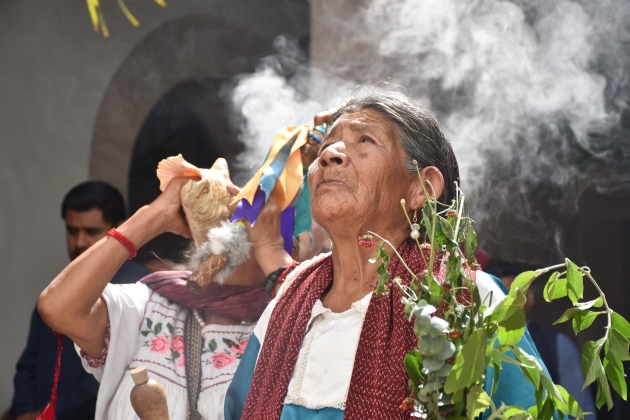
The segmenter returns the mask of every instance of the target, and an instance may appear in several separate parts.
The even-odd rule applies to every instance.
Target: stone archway
[[[238,74],[252,72],[259,59],[273,53],[273,39],[280,34],[288,34],[297,38],[304,38],[308,33],[308,6],[305,0],[262,0],[258,2],[247,2],[239,1],[217,4],[212,13],[187,16],[172,20],[155,29],[136,45],[117,71],[106,91],[95,120],[89,166],[89,177],[106,181],[117,187],[126,197],[128,190],[128,179],[132,153],[141,128],[152,109],[165,94],[184,81],[206,80],[223,81],[231,79]],[[229,163],[238,151],[238,141],[231,135],[227,138],[218,139]],[[209,124],[213,115],[203,116]]]

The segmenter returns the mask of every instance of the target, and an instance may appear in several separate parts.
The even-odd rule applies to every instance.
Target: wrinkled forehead
[[[336,138],[346,129],[358,133],[370,134],[384,138],[395,139],[395,129],[391,121],[376,111],[367,109],[354,112],[350,112],[342,115],[336,120],[325,136],[325,140]]]

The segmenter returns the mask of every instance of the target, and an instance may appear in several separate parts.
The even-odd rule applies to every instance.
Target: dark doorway
[[[131,214],[141,207],[153,201],[160,193],[156,171],[158,163],[163,159],[180,154],[189,162],[201,168],[209,168],[218,157],[225,157],[230,164],[242,148],[230,131],[224,106],[218,95],[222,80],[204,78],[204,79],[184,81],[178,84],[163,96],[150,111],[141,128],[134,146],[128,180],[128,201]],[[159,236],[147,244],[139,251],[138,260],[143,263],[157,258],[176,262],[181,262],[182,253],[188,245],[188,240],[169,233]]]

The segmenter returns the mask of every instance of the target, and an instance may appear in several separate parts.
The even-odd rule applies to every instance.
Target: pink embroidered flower
[[[179,335],[173,337],[171,344],[171,348],[176,351],[183,354],[184,352],[184,341],[183,336]]]
[[[230,349],[232,353],[236,355],[239,354],[243,354],[248,343],[248,340],[246,340],[241,343],[242,344],[235,343]]]
[[[150,340],[150,350],[153,352],[161,353],[165,353],[168,351],[170,342],[165,338],[161,336],[154,339]]]
[[[233,363],[236,361],[236,357],[233,355],[229,355],[225,353],[220,353],[213,355],[211,358],[212,364],[213,364],[215,368],[220,369]]]
[[[185,354],[182,352],[179,357],[177,364],[179,367],[185,366]]]

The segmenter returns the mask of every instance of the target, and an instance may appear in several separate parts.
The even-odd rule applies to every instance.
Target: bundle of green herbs
[[[414,415],[428,420],[455,419],[474,419],[481,413],[490,410],[487,419],[552,419],[556,410],[562,419],[564,413],[579,419],[585,414],[571,395],[562,387],[553,383],[536,357],[523,351],[518,345],[525,332],[526,317],[523,309],[527,291],[534,281],[551,272],[544,290],[544,297],[547,302],[567,297],[573,305],[555,323],[571,321],[576,334],[592,325],[596,317],[605,315],[607,322],[603,338],[585,343],[582,353],[582,367],[585,377],[584,388],[596,381],[598,386],[596,401],[598,409],[606,403],[609,409],[613,406],[610,385],[626,400],[627,392],[622,361],[629,360],[630,325],[624,318],[609,307],[604,294],[593,278],[588,267],[580,267],[567,259],[564,263],[533,271],[528,271],[517,276],[506,296],[481,298],[472,273],[479,268],[474,256],[477,240],[463,192],[457,187],[457,197],[449,206],[430,198],[422,211],[421,225],[425,236],[414,238],[424,259],[423,249],[431,249],[425,267],[433,267],[438,258],[446,264],[445,276],[438,277],[432,269],[416,274],[401,260],[411,275],[412,280],[407,286],[397,278],[391,279],[387,270],[390,260],[386,245],[397,254],[391,243],[372,231],[360,240],[370,244],[376,236],[380,241],[375,258],[369,260],[377,266],[380,277],[375,293],[381,295],[389,293],[389,287],[401,287],[406,312],[418,337],[418,347],[407,354],[404,362],[409,378],[410,396],[402,402],[401,408],[415,411]],[[518,365],[524,377],[534,386],[536,405],[530,407],[497,405],[493,402],[503,362]],[[591,282],[599,294],[598,299],[582,302],[585,279]],[[488,365],[494,370],[490,395],[483,389]],[[409,219],[403,199],[402,207],[413,230],[419,228]],[[435,196],[424,190],[427,197]]]

